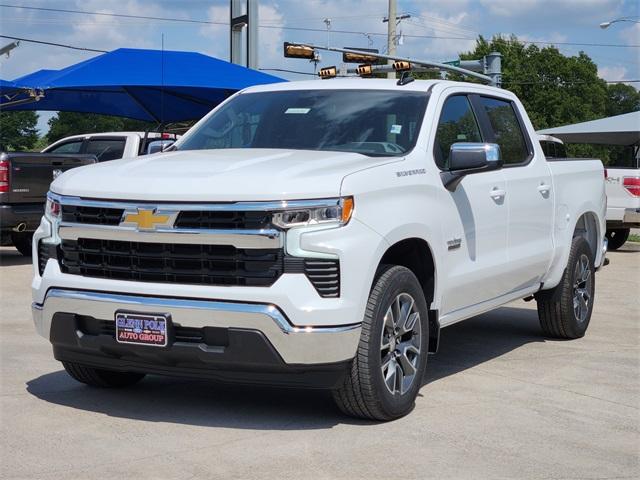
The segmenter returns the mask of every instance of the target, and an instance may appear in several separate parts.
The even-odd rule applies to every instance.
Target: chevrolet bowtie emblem
[[[138,229],[147,230],[151,230],[155,229],[157,225],[167,225],[171,217],[170,215],[162,214],[156,214],[156,209],[150,209],[138,208],[136,213],[125,213],[123,220],[120,225],[135,225]]]

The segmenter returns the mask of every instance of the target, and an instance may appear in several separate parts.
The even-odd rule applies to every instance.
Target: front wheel
[[[628,238],[630,234],[630,228],[622,228],[620,229],[608,229],[606,232],[606,237],[608,241],[608,250],[614,251],[618,249],[624,245]]]
[[[553,289],[541,292],[536,295],[538,315],[543,332],[550,337],[566,339],[573,339],[583,337],[591,319],[595,290],[595,272],[593,254],[589,245],[583,237],[575,237],[572,242],[568,263],[560,283]]]
[[[413,409],[417,394],[422,384],[427,358],[429,328],[427,304],[420,284],[415,276],[409,269],[399,266],[385,266],[379,273],[370,294],[362,326],[362,332],[357,352],[345,381],[333,394],[338,407],[348,415],[361,418],[386,421],[404,416]]]

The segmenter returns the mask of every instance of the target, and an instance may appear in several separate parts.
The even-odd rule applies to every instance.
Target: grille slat
[[[306,259],[304,262],[304,269],[305,273],[318,292],[322,297],[331,298],[340,296],[340,279],[339,262],[336,260],[328,260]]]
[[[48,246],[41,241],[38,241],[38,263],[39,273],[41,277],[44,272],[47,262],[49,259],[49,251]]]
[[[92,207],[72,205],[63,204],[61,212],[63,222],[86,224],[91,224],[115,226],[119,224],[125,209],[120,209],[100,207]]]
[[[271,286],[284,271],[283,250],[279,249],[242,250],[231,246],[162,244],[105,240],[81,239],[77,241],[63,240],[61,247],[61,267],[63,272],[101,278],[167,283],[181,283],[207,285],[252,286]]]
[[[257,229],[268,228],[270,225],[271,213],[263,211],[181,211],[178,216],[175,224],[176,228],[207,229],[228,229],[232,230],[241,229]]]

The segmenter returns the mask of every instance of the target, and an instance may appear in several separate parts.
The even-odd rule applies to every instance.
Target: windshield
[[[320,150],[354,152],[372,156],[388,156],[401,155],[411,150],[415,145],[429,96],[420,92],[397,92],[385,90],[290,90],[284,91],[241,94],[232,99],[186,135],[176,146],[178,150],[245,148]]]

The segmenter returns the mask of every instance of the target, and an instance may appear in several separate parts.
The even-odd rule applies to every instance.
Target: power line
[[[58,43],[18,37],[2,35],[0,35],[0,39],[1,38],[16,40],[32,43],[54,46],[67,48],[77,50],[93,52],[100,53],[107,53],[107,51],[105,50],[96,49],[81,47]]]
[[[178,22],[197,24],[229,26],[228,22],[220,22],[209,20],[182,19],[178,18],[123,14],[100,12],[95,12],[80,10],[25,6],[8,4],[0,4],[0,7],[21,9],[62,13],[69,13],[113,17]],[[640,45],[634,44],[612,44],[569,42],[541,41],[535,41],[519,40],[526,44],[557,45],[572,46],[606,47],[629,48],[640,48]],[[269,25],[259,25],[260,28],[310,32],[326,33],[326,29]],[[405,34],[404,38],[433,39],[458,40],[471,40],[467,37],[455,36],[419,35],[415,35]],[[387,36],[387,33],[367,32],[344,30],[332,30],[331,34],[340,34],[382,36]]]
[[[569,81],[515,81],[503,80],[502,84],[519,85],[556,85],[560,84],[564,85],[573,84],[593,84],[596,82],[590,81],[583,81],[579,80]],[[640,83],[640,79],[633,79],[611,80],[606,80],[602,79],[605,83],[609,84],[628,83]]]

